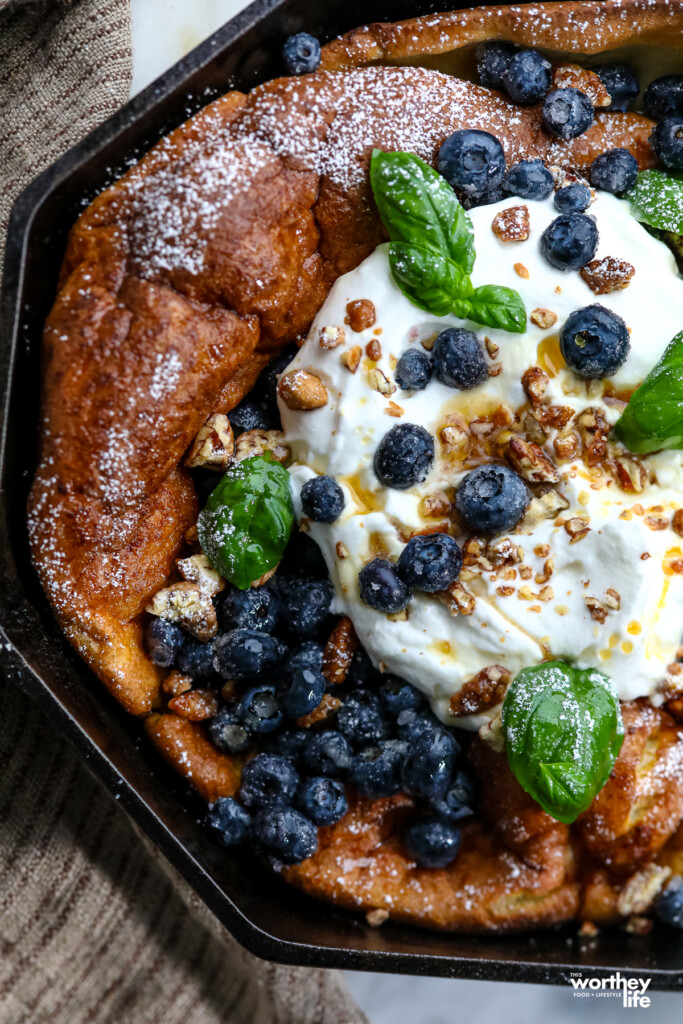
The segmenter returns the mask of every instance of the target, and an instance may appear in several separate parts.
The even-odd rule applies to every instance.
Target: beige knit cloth
[[[255,959],[236,944],[165,862],[143,841],[122,810],[90,775],[64,740],[12,683],[14,667],[0,637],[0,1024],[322,1024],[361,1024],[365,1019],[354,1005],[338,972],[275,966]],[[13,198],[31,178],[120,105],[128,96],[132,74],[128,0],[76,0],[4,9],[0,0],[0,250]]]

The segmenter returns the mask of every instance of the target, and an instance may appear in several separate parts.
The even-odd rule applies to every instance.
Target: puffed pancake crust
[[[594,125],[581,137],[564,143],[544,133],[539,106],[521,107],[471,81],[473,43],[498,38],[542,48],[555,62],[569,55],[623,54],[654,78],[683,46],[683,0],[610,0],[602,3],[551,3],[474,9],[361,28],[325,47],[320,71],[298,79],[276,79],[246,94],[232,92],[212,103],[164,139],[85,210],[71,231],[56,299],[44,329],[41,452],[28,510],[33,559],[58,620],[74,647],[127,710],[146,719],[146,730],[158,749],[209,801],[236,792],[240,763],[212,747],[201,725],[161,710],[163,671],[149,661],[142,643],[142,611],[155,593],[174,578],[174,563],[185,550],[184,533],[197,520],[197,499],[182,457],[210,413],[230,411],[246,394],[273,353],[304,334],[336,278],[359,264],[385,237],[370,196],[367,171],[372,148],[412,151],[432,163],[443,140],[456,129],[482,127],[500,138],[508,163],[532,156],[579,171],[607,148],[627,147],[643,169],[654,162],[648,140],[653,123],[637,113],[597,113]],[[504,930],[556,923],[578,916],[606,922],[619,918],[624,882],[658,856],[669,865],[680,862],[683,839],[674,835],[683,815],[683,747],[671,716],[638,701],[623,708],[629,734],[612,777],[591,808],[570,830],[547,816],[519,788],[501,757],[474,739],[468,754],[483,791],[485,820],[464,826],[462,855],[448,870],[418,870],[392,836],[411,805],[405,796],[372,802],[356,797],[343,821],[322,831],[318,854],[284,873],[289,881],[316,895],[356,908],[386,908],[394,918],[451,930]]]

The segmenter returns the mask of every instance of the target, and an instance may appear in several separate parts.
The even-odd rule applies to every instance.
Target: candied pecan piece
[[[530,401],[534,404],[541,402],[549,383],[549,376],[538,366],[532,366],[527,369],[522,377],[522,385],[525,392]]]
[[[349,302],[346,307],[346,312],[345,323],[349,324],[354,332],[358,333],[371,327],[376,323],[376,312],[375,307],[372,301],[367,299],[361,299]]]
[[[380,343],[376,338],[368,342],[365,348],[366,354],[372,361],[377,361],[381,358],[382,352]]]
[[[218,700],[216,694],[209,690],[196,689],[186,691],[172,698],[168,704],[168,708],[176,714],[191,721],[199,722],[214,717],[218,710]]]
[[[480,713],[484,710],[500,702],[503,698],[510,680],[510,672],[504,667],[500,665],[491,665],[484,668],[476,675],[464,683],[460,690],[450,698],[449,711],[453,716],[458,717]]]
[[[629,493],[640,493],[645,485],[647,473],[644,465],[633,455],[620,454],[614,458],[614,475],[620,487],[625,491]]]
[[[626,261],[617,257],[608,256],[600,259],[594,259],[584,266],[579,272],[581,277],[596,295],[607,294],[617,290],[625,289],[629,284],[635,272],[634,267]]]
[[[528,239],[530,232],[530,224],[528,207],[524,205],[516,205],[502,210],[493,218],[492,229],[495,235],[503,242],[509,242],[522,241]]]
[[[536,443],[527,441],[518,435],[513,435],[507,445],[507,454],[515,469],[524,480],[536,483],[554,483],[559,481],[559,476],[551,460]]]
[[[231,462],[234,450],[234,439],[231,425],[228,416],[223,414],[212,414],[200,429],[190,447],[184,463],[190,468],[196,468],[201,467],[222,472],[226,469]]]
[[[532,323],[543,329],[548,329],[553,326],[557,322],[558,318],[557,314],[553,311],[544,307],[538,307],[531,311],[529,317]]]
[[[285,374],[280,380],[277,386],[277,392],[289,409],[306,411],[320,408],[327,404],[328,398],[327,390],[321,379],[315,375],[303,370],[294,370]]]
[[[243,432],[237,439],[235,445],[235,461],[238,462],[244,459],[264,455],[267,451],[275,461],[283,463],[291,456],[291,449],[283,443],[284,435],[282,431],[272,430],[253,429]]]
[[[340,362],[353,374],[355,374],[359,366],[362,355],[362,351],[361,346],[357,345],[341,353],[340,358]]]
[[[194,635],[199,641],[206,642],[217,633],[217,617],[211,598],[201,590],[197,584],[192,582],[175,583],[157,592],[146,607],[146,611],[170,622],[177,623]]]
[[[204,595],[212,597],[222,591],[225,586],[225,580],[212,566],[207,556],[203,552],[183,559],[176,559],[176,566],[185,580],[196,584]]]
[[[574,88],[584,93],[594,107],[608,107],[611,102],[611,98],[605,86],[597,73],[576,64],[561,64],[554,68],[552,74],[552,89],[559,89]]]
[[[323,655],[322,672],[326,679],[333,684],[342,684],[345,679],[354,654],[358,647],[358,639],[351,621],[348,617],[343,617],[336,624],[326,644]]]
[[[320,328],[318,332],[319,345],[324,349],[332,349],[344,343],[346,335],[344,328],[330,325]]]
[[[308,728],[322,721],[326,721],[332,717],[342,705],[342,701],[338,698],[328,693],[325,693],[318,706],[306,715],[296,720],[296,724],[301,728]]]

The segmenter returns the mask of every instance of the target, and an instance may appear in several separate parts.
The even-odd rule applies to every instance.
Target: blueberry
[[[529,496],[524,481],[513,471],[505,465],[488,464],[480,466],[469,472],[462,480],[456,493],[455,504],[457,512],[466,528],[477,534],[492,534],[512,529],[523,515],[529,502]]]
[[[356,755],[349,771],[349,781],[360,794],[374,799],[392,796],[401,789],[401,767],[408,751],[408,745],[405,741],[395,740],[386,740],[377,744],[366,747]]]
[[[505,192],[529,200],[542,200],[546,198],[552,193],[554,186],[554,180],[552,175],[540,159],[524,160],[512,166],[505,176],[502,187]]]
[[[561,213],[583,212],[588,208],[591,202],[592,195],[591,190],[588,186],[581,183],[573,183],[558,190],[554,197],[554,206]]]
[[[660,162],[669,169],[676,170],[683,170],[683,116],[679,115],[670,117],[660,122],[656,127],[651,137],[652,146]]]
[[[176,665],[180,672],[194,679],[204,678],[214,673],[214,642],[203,643],[193,637],[186,637],[176,659]]]
[[[251,734],[244,723],[232,708],[222,708],[209,724],[209,733],[212,741],[217,748],[230,754],[244,753],[251,745]]]
[[[638,165],[636,160],[627,149],[612,149],[598,156],[593,162],[590,169],[590,180],[593,187],[618,195],[622,195],[632,188],[636,181]]]
[[[472,782],[464,772],[459,771],[451,784],[444,794],[437,798],[432,804],[433,809],[438,816],[449,821],[458,821],[473,814],[474,790]]]
[[[405,831],[405,843],[408,854],[422,867],[435,869],[446,867],[454,861],[459,851],[460,843],[460,830],[452,824],[436,816],[420,817]]]
[[[384,486],[402,490],[424,481],[433,463],[435,450],[433,437],[422,427],[411,423],[402,423],[390,429],[381,440],[375,453],[374,464],[375,473]]]
[[[156,616],[151,616],[144,629],[144,639],[147,652],[152,662],[161,667],[168,668],[172,666],[186,636],[180,627]]]
[[[418,738],[424,735],[432,736],[444,727],[429,708],[409,709],[400,711],[397,717],[397,732],[400,739],[406,741],[412,746]]]
[[[282,620],[284,625],[293,635],[302,639],[311,636],[317,632],[325,622],[329,614],[333,595],[332,585],[328,581],[320,580],[299,582],[289,587],[283,607]]]
[[[432,373],[431,361],[427,353],[415,348],[411,348],[404,352],[399,359],[394,372],[394,378],[398,387],[404,390],[421,390],[425,388],[431,379]]]
[[[456,761],[460,752],[460,747],[452,732],[442,727],[431,732],[425,731],[411,743],[408,755],[403,764],[401,776],[404,789],[418,798],[428,800],[437,799],[445,793],[453,778]]]
[[[406,607],[410,599],[410,590],[400,576],[396,565],[385,559],[375,558],[364,566],[359,573],[359,581],[360,595],[363,602],[370,607],[387,614],[397,613]]]
[[[251,398],[246,398],[235,407],[228,415],[235,438],[247,431],[255,429],[267,430],[271,428],[272,424],[271,418],[266,410],[265,410]]]
[[[455,132],[446,138],[438,153],[437,169],[453,188],[461,190],[469,196],[477,196],[501,184],[505,171],[505,156],[501,144],[497,138],[488,132],[476,129],[463,129]]]
[[[363,647],[359,646],[354,653],[347,674],[346,683],[354,687],[360,688],[367,687],[373,680],[377,673],[367,653]]]
[[[314,521],[325,523],[331,523],[337,520],[343,511],[345,503],[344,496],[342,489],[332,477],[325,475],[319,475],[306,481],[301,489],[301,501],[303,514]]]
[[[502,76],[503,86],[513,101],[523,105],[533,104],[539,102],[549,90],[551,83],[551,64],[539,52],[532,50],[521,50],[512,56]]]
[[[389,674],[383,677],[383,681],[379,692],[379,696],[383,706],[392,716],[396,717],[402,712],[408,710],[417,710],[423,707],[425,702],[423,694],[407,681],[396,676]]]
[[[571,213],[560,215],[551,222],[542,234],[540,241],[540,250],[546,261],[555,268],[563,271],[578,270],[593,259],[598,245],[598,231],[594,220],[582,213]]]
[[[286,675],[291,677],[296,671],[305,668],[310,668],[314,670],[320,671],[322,667],[323,655],[323,646],[315,641],[307,641],[292,652],[287,659],[284,666]]]
[[[432,359],[436,375],[439,380],[450,387],[466,390],[472,389],[484,381],[488,374],[487,366],[481,345],[473,332],[462,328],[448,328],[437,337],[432,350]]]
[[[213,664],[215,669],[224,679],[239,680],[260,677],[274,670],[285,654],[285,649],[282,643],[269,635],[253,629],[238,628],[218,637],[214,642]]]
[[[296,803],[300,810],[317,826],[325,826],[333,824],[341,819],[347,812],[348,806],[343,784],[336,780],[323,776],[317,776],[304,781],[297,792]]]
[[[337,715],[337,728],[353,745],[360,746],[378,741],[387,737],[390,731],[389,721],[382,707],[378,696],[370,691],[360,690],[354,692],[347,698],[339,709]]]
[[[274,686],[261,684],[247,690],[241,698],[237,707],[237,714],[248,730],[254,733],[266,733],[274,731],[281,725],[283,718]]]
[[[683,76],[677,75],[667,75],[652,81],[645,91],[643,98],[643,106],[646,113],[655,120],[662,120],[673,115],[683,115]]]
[[[240,844],[247,838],[251,825],[251,819],[249,814],[242,805],[232,798],[226,797],[221,797],[211,805],[208,814],[208,822],[211,828],[217,831],[223,844],[227,846],[235,846]]]
[[[401,577],[409,587],[426,592],[431,593],[446,589],[459,575],[462,565],[462,555],[457,542],[448,534],[437,533],[429,535],[422,535],[411,538],[402,552],[398,562],[398,570]]]
[[[577,89],[569,87],[550,91],[545,97],[542,109],[542,123],[545,130],[557,137],[565,140],[580,136],[593,124],[594,118],[593,105],[586,94]]]
[[[601,110],[625,112],[639,94],[639,84],[637,76],[628,65],[620,64],[609,64],[596,67],[592,69],[597,73],[611,98],[611,104],[607,107],[602,107]]]
[[[242,591],[234,590],[229,593],[219,606],[219,622],[222,629],[227,631],[237,628],[244,628],[270,634],[275,629],[280,611],[280,598],[272,586],[262,586]]]
[[[464,193],[459,193],[458,197],[465,209],[469,210],[481,206],[491,205],[507,198],[502,185],[487,190],[476,196],[468,196]]]
[[[320,64],[321,58],[321,45],[317,38],[305,32],[300,32],[288,38],[283,46],[282,53],[283,59],[287,73],[291,75],[299,75],[316,71]]]
[[[667,886],[658,897],[655,904],[655,915],[658,921],[675,928],[683,929],[683,877],[679,875],[673,875]]]
[[[293,763],[298,768],[301,764],[304,750],[310,739],[310,733],[305,729],[292,729],[263,736],[263,743],[267,752],[280,755]]]
[[[513,55],[516,51],[516,47],[512,44],[504,42],[486,42],[478,45],[475,52],[477,70],[480,82],[484,87],[503,90],[503,76]]]
[[[317,829],[310,820],[294,808],[278,806],[266,808],[258,813],[253,820],[252,833],[259,846],[276,859],[286,864],[299,863],[314,854],[317,849]]]
[[[303,752],[303,759],[306,766],[311,773],[337,778],[343,776],[350,766],[352,759],[352,749],[348,740],[338,730],[325,730],[312,736],[308,745]]]
[[[276,391],[278,375],[282,374],[297,353],[296,347],[290,347],[270,361],[266,367],[261,373],[251,394],[259,397],[262,404],[270,411],[274,412],[277,408],[277,400]]]
[[[593,304],[572,312],[563,326],[560,336],[560,348],[567,365],[580,377],[588,379],[612,376],[623,364],[628,356],[630,348],[629,332],[623,319],[615,313],[599,304]]]
[[[285,555],[277,574],[278,585],[286,580],[306,578],[313,579],[324,579],[328,577],[327,567],[320,548],[308,534],[298,531],[292,535],[286,549]]]
[[[285,715],[291,718],[298,718],[306,715],[318,707],[325,692],[326,680],[320,671],[309,667],[297,668],[291,675],[289,685],[280,696],[280,706]]]
[[[290,761],[280,755],[265,753],[259,753],[243,767],[239,791],[240,799],[245,806],[257,810],[274,805],[291,803],[300,783],[299,774]]]

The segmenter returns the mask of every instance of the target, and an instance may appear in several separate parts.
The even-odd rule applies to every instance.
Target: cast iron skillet
[[[618,970],[652,978],[651,988],[683,989],[683,940],[664,929],[642,938],[617,931],[603,933],[597,942],[582,947],[573,928],[505,938],[443,935],[390,924],[372,930],[358,919],[290,888],[246,856],[230,854],[207,835],[200,822],[205,809],[179,778],[165,766],[142,737],[142,731],[88,671],[59,630],[30,563],[25,523],[26,499],[35,464],[41,326],[52,303],[68,230],[86,203],[127,168],[129,163],[210,99],[234,87],[245,90],[280,73],[279,51],[286,36],[303,28],[327,40],[364,22],[399,19],[465,5],[446,0],[329,0],[317,5],[306,0],[258,0],[186,57],[37,178],[16,201],[10,222],[0,309],[0,623],[0,641],[12,666],[9,674],[69,738],[93,772],[165,854],[238,941],[258,956],[286,963],[403,973],[553,983],[567,981],[571,970],[602,977]]]

